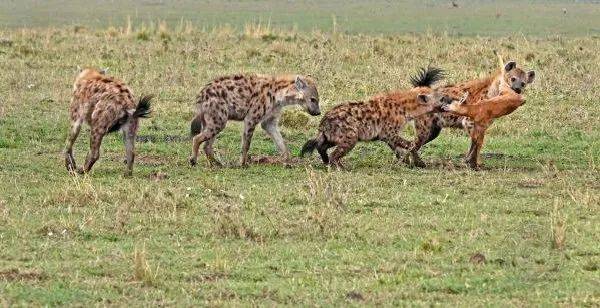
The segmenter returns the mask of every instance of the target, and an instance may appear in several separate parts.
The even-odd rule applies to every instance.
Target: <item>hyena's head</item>
[[[76,87],[81,81],[86,80],[101,78],[105,75],[108,69],[108,68],[99,69],[93,68],[82,68],[78,67],[78,73],[75,80],[74,87]]]
[[[407,116],[411,118],[415,118],[425,114],[431,113],[440,112],[444,111],[444,108],[450,104],[459,103],[461,104],[465,102],[467,97],[462,95],[460,96],[453,93],[448,93],[444,91],[436,90],[432,90],[428,91],[423,91],[418,93],[414,99],[415,103],[411,105],[415,106],[411,110],[407,110]]]
[[[292,104],[297,104],[301,106],[311,115],[315,116],[320,115],[319,96],[315,82],[311,77],[297,76],[296,77],[293,84],[288,91],[287,97],[293,100]]]
[[[454,97],[453,101],[441,107],[442,110],[448,112],[452,112],[456,114],[462,114],[460,115],[466,114],[468,110],[466,104],[469,93],[465,91],[461,98],[457,99]]]
[[[532,83],[535,78],[535,71],[531,70],[526,72],[522,69],[518,67],[516,61],[508,61],[504,66],[504,82],[509,85],[512,90],[519,94],[521,94],[527,85]]]

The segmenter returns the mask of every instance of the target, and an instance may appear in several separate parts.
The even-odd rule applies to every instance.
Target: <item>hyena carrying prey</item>
[[[430,88],[433,84],[442,78],[442,71],[434,68],[428,68],[427,70],[423,69],[418,77],[412,79],[413,89],[401,92],[394,92],[377,96],[365,102],[352,102],[339,105],[326,113],[320,124],[317,137],[306,142],[302,150],[301,155],[317,150],[325,164],[330,164],[336,167],[341,167],[340,159],[352,149],[358,141],[373,141],[378,140],[386,142],[399,159],[410,146],[410,142],[401,137],[400,133],[405,124],[411,119],[433,112],[440,112],[442,106],[455,100],[453,98],[440,94]],[[329,158],[327,150],[333,146],[337,146]]]
[[[70,111],[71,128],[68,137],[64,154],[66,167],[69,172],[85,173],[90,171],[94,163],[98,160],[102,138],[107,134],[122,129],[126,152],[126,161],[127,167],[125,175],[131,175],[134,161],[134,144],[138,127],[139,118],[146,118],[150,113],[150,102],[153,96],[143,96],[136,102],[131,90],[121,81],[114,78],[105,76],[105,71],[93,69],[84,69],[76,77]],[[91,128],[90,151],[87,155],[84,167],[77,170],[73,152],[73,145],[79,134],[81,126],[85,121]]]
[[[189,161],[192,166],[197,163],[200,145],[204,142],[204,151],[210,164],[217,166],[221,165],[214,156],[213,145],[217,134],[224,129],[228,120],[244,121],[244,127],[242,139],[241,165],[245,166],[248,162],[248,152],[255,127],[259,123],[273,141],[286,162],[289,160],[290,154],[278,129],[278,123],[282,109],[286,106],[297,104],[302,106],[311,115],[315,116],[320,114],[319,99],[316,83],[312,78],[300,76],[288,75],[273,76],[248,74],[239,74],[219,78],[212,81],[203,88],[198,96],[196,101],[197,113],[191,124],[191,132],[193,136],[193,151]]]
[[[414,121],[417,136],[409,152],[405,157],[404,161],[409,164],[411,156],[414,165],[418,167],[425,167],[425,163],[420,158],[418,152],[421,147],[436,138],[443,127],[458,128],[466,130],[471,138],[471,147],[465,158],[470,167],[475,170],[479,169],[478,153],[482,146],[485,129],[480,128],[476,129],[473,121],[466,117],[446,112],[429,114],[419,118]],[[498,54],[501,67],[499,71],[485,78],[469,81],[459,84],[446,86],[440,89],[442,92],[457,94],[467,92],[468,96],[465,104],[473,104],[485,99],[489,99],[500,96],[502,88],[509,89],[514,93],[521,94],[527,85],[533,82],[535,78],[535,71],[530,71],[526,72],[517,66],[515,61],[504,62]],[[487,125],[491,125],[491,120]]]

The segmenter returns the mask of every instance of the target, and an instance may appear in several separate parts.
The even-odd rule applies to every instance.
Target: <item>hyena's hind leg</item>
[[[214,156],[213,145],[216,138],[216,135],[224,129],[226,123],[226,119],[209,119],[206,121],[204,121],[201,132],[193,137],[192,155],[189,159],[190,165],[195,167],[199,154],[199,150],[201,143],[205,143],[204,147],[204,151],[211,166],[220,166],[221,164]]]
[[[97,127],[92,129],[90,139],[90,150],[87,155],[85,164],[83,169],[77,171],[80,173],[88,173],[99,158],[100,154],[100,148],[102,140],[106,132],[106,129]]]
[[[346,154],[352,150],[358,141],[358,136],[348,136],[337,142],[336,141],[336,146],[330,156],[330,165],[336,168],[341,169],[345,169],[341,162],[341,158],[343,158]]]
[[[73,147],[76,140],[80,132],[83,121],[81,119],[77,119],[72,121],[68,137],[67,137],[65,149],[64,151],[65,165],[67,169],[70,173],[75,173],[77,169],[75,159],[73,153]]]
[[[135,156],[135,143],[137,132],[138,124],[136,119],[131,118],[126,125],[122,127],[125,149],[125,159],[126,167],[125,176],[131,176],[132,174],[133,167]]]
[[[324,164],[326,165],[330,163],[330,160],[327,151],[330,148],[334,146],[333,144],[328,141],[324,141],[322,144],[317,147],[317,150]]]
[[[240,164],[242,167],[247,166],[249,159],[249,154],[248,154],[253,134],[255,129],[258,122],[252,117],[247,117],[244,121],[244,129],[242,137],[242,148],[241,159]]]
[[[214,153],[213,145],[216,139],[216,135],[204,142],[204,146],[203,148],[208,161],[211,166],[217,167],[221,167],[223,165],[215,158]]]

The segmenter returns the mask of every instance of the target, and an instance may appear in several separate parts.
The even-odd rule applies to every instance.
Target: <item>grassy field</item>
[[[600,40],[596,37],[455,37],[438,34],[351,35],[326,31],[282,32],[249,27],[241,32],[225,27],[203,32],[189,25],[178,28],[163,26],[95,30],[77,27],[0,30],[0,306],[53,305],[280,305],[396,305],[527,306],[531,305],[598,306],[600,302],[598,266],[600,262],[600,143],[598,94],[600,90]],[[253,165],[246,169],[236,167],[240,150],[240,124],[231,123],[215,144],[219,156],[228,166],[210,170],[204,157],[194,169],[186,163],[191,148],[188,133],[195,94],[212,77],[235,72],[306,73],[317,78],[324,111],[345,100],[359,99],[388,90],[408,87],[408,76],[418,67],[433,63],[447,69],[449,83],[482,76],[497,67],[493,49],[537,72],[537,80],[526,92],[527,104],[511,115],[495,122],[483,151],[489,154],[482,172],[472,172],[460,162],[469,142],[462,132],[446,130],[422,152],[429,168],[411,169],[397,163],[385,144],[360,144],[345,160],[351,171],[326,171],[314,155],[290,168],[274,165]],[[68,127],[67,111],[76,65],[109,66],[111,74],[126,80],[138,94],[156,93],[154,117],[143,122],[133,178],[123,178],[123,144],[117,134],[105,138],[101,158],[91,175],[72,177],[65,171],[61,154]],[[295,154],[308,138],[314,135],[319,118],[301,117],[301,111],[286,112],[283,134]],[[276,154],[275,148],[264,132],[257,130],[251,150],[254,156]],[[83,131],[75,151],[80,165],[86,154],[88,130]]]
[[[358,33],[419,33],[427,31],[457,35],[566,35],[571,36],[600,35],[600,5],[594,1],[516,0],[491,1],[485,0],[456,0],[459,8],[452,8],[450,0],[415,0],[393,1],[380,0],[370,1],[347,0],[311,1],[305,0],[213,1],[181,0],[176,1],[162,0],[67,0],[5,0],[0,2],[0,27],[40,27],[69,25],[93,27],[123,26],[129,22],[135,25],[154,23],[161,19],[173,27],[184,21],[193,23],[196,27],[210,29],[227,25],[241,30],[248,23],[255,24],[259,22],[278,28],[296,29],[303,31],[319,30]]]

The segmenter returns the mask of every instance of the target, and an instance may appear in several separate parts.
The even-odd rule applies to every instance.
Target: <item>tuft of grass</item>
[[[552,227],[551,231],[552,237],[552,247],[555,249],[562,250],[565,248],[566,240],[566,234],[567,228],[566,217],[562,215],[560,207],[558,203],[559,202],[555,202],[554,207],[551,218],[551,223]]]
[[[299,130],[306,129],[309,123],[310,118],[305,112],[296,110],[285,110],[282,115],[279,124],[284,127]]]
[[[304,194],[307,203],[305,217],[305,225],[309,232],[315,232],[325,237],[331,237],[336,234],[342,220],[342,214],[346,208],[346,204],[348,196],[347,190],[339,180],[343,175],[336,172],[330,172],[323,174],[309,168],[306,170],[307,178],[304,190]]]
[[[214,228],[214,234],[226,238],[233,238],[253,240],[259,242],[263,242],[263,237],[259,234],[245,221],[241,206],[234,204],[223,204],[217,203],[211,207],[211,216]]]
[[[147,259],[146,254],[145,243],[141,248],[135,247],[133,255],[133,276],[134,280],[140,282],[146,286],[155,286],[157,282],[159,268],[152,269]]]

